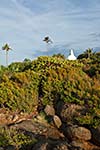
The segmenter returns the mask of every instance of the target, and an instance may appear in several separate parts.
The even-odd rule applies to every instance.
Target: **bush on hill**
[[[25,61],[21,62],[13,63],[6,68],[1,67],[3,68],[0,70],[0,105],[1,109],[2,107],[10,109],[12,111],[16,111],[31,112],[34,110],[34,106],[39,105],[44,106],[48,104],[56,105],[58,101],[63,101],[66,103],[72,103],[79,104],[80,106],[84,105],[87,109],[87,113],[82,116],[80,117],[82,118],[77,118],[77,121],[81,124],[86,124],[95,126],[96,124],[100,123],[99,119],[97,118],[100,118],[100,78],[100,55],[96,53],[92,55],[91,56],[91,57],[86,59],[86,58],[79,59],[75,61],[71,61],[64,59],[60,57],[50,56],[52,57],[46,56],[42,56],[33,61]]]

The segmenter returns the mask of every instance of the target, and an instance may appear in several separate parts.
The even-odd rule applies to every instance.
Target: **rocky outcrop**
[[[70,125],[72,126],[67,126],[66,131],[65,131],[67,136],[71,141],[79,139],[77,140],[80,140],[89,141],[91,138],[91,134],[90,130],[86,129],[86,128],[75,125]]]
[[[100,126],[98,127],[95,129],[96,128],[92,128],[91,133],[92,131],[92,139],[93,143],[99,146],[100,146]]]
[[[63,122],[72,122],[73,120],[73,118],[78,117],[81,115],[85,114],[87,111],[85,107],[83,106],[78,105],[74,104],[69,104],[71,103],[67,104],[69,103],[59,102],[57,105],[57,113],[61,118]]]
[[[46,140],[43,140],[38,143],[40,144],[35,144],[33,148],[31,149],[34,150],[69,150],[69,146],[70,147],[67,141],[63,141],[59,140],[53,141],[50,139]]]
[[[56,139],[64,138],[64,137],[63,133],[59,132],[59,130],[53,126],[52,126],[45,122],[38,122],[35,120],[36,121],[32,120],[27,120],[23,121],[17,124],[13,125],[13,127],[19,129],[27,131],[33,133],[36,137],[40,135],[41,137],[41,135],[45,137],[45,138],[49,138]]]
[[[81,126],[73,121],[74,116],[79,116],[84,113],[86,113],[86,109],[82,106],[82,107],[78,105],[72,104],[67,104],[63,103],[60,107],[62,109],[58,109],[59,104],[54,110],[54,107],[49,105],[46,106],[44,110],[45,114],[40,114],[39,115],[37,111],[29,115],[30,114],[26,114],[20,113],[22,114],[11,113],[3,112],[5,113],[0,113],[1,119],[0,117],[1,122],[0,123],[4,126],[2,127],[6,126],[8,129],[13,129],[23,133],[24,134],[31,135],[31,138],[35,138],[36,142],[33,144],[24,146],[24,150],[28,150],[26,149],[33,150],[80,150],[100,150],[100,127],[99,127],[95,129],[91,128],[89,129],[85,127]],[[9,145],[6,147],[0,147],[1,150],[16,150],[16,149],[15,145]],[[23,145],[21,149],[20,147],[20,150],[22,149],[23,150]]]
[[[100,150],[100,147],[98,147],[94,145],[89,142],[80,140],[76,140],[74,141],[73,141],[69,144],[72,146],[72,150]]]
[[[12,112],[5,109],[0,109],[0,125],[4,125],[2,124],[7,125],[8,125],[20,122],[24,120],[26,120],[30,118],[30,119],[38,115],[37,106],[33,109],[35,110],[30,114],[21,112],[17,112],[16,110],[16,112]]]

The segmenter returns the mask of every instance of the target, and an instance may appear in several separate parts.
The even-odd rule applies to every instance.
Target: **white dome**
[[[73,50],[71,48],[71,53],[68,57],[67,59],[70,60],[76,60],[77,59],[75,55],[74,54]]]

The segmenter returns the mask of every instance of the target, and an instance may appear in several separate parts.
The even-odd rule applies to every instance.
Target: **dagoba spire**
[[[70,54],[67,59],[70,60],[76,60],[77,59],[75,55],[74,56],[74,52],[71,48]]]

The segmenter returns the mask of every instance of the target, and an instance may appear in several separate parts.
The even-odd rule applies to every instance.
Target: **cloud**
[[[96,52],[100,52],[100,47],[94,47],[93,51]]]
[[[100,38],[100,33],[98,32],[99,33],[95,32],[93,32],[89,34],[89,36],[92,40],[94,42],[98,42],[99,44]]]
[[[97,33],[93,32],[95,33],[91,33],[88,35],[94,38],[100,38],[100,33]]]
[[[57,0],[37,0],[39,1],[33,0],[9,0],[11,1],[5,0],[1,0],[0,5],[0,45],[2,45],[6,42],[9,42],[11,46],[12,46],[14,50],[12,53],[10,51],[9,62],[10,63],[13,61],[18,61],[22,60],[26,57],[30,57],[32,53],[36,55],[36,56],[47,53],[43,51],[45,51],[45,43],[42,41],[45,36],[50,36],[54,42],[54,45],[52,49],[48,52],[49,54],[58,52],[64,52],[64,50],[72,48],[77,49],[84,49],[91,46],[91,47],[95,46],[100,46],[99,42],[97,41],[93,41],[93,37],[92,36],[96,36],[91,34],[91,38],[90,39],[89,34],[94,33],[99,37],[100,12],[100,1],[98,0],[83,0],[85,1],[77,0],[78,1],[72,0],[61,0],[63,1]],[[1,55],[2,56],[1,63],[4,64],[4,55],[3,51]]]

